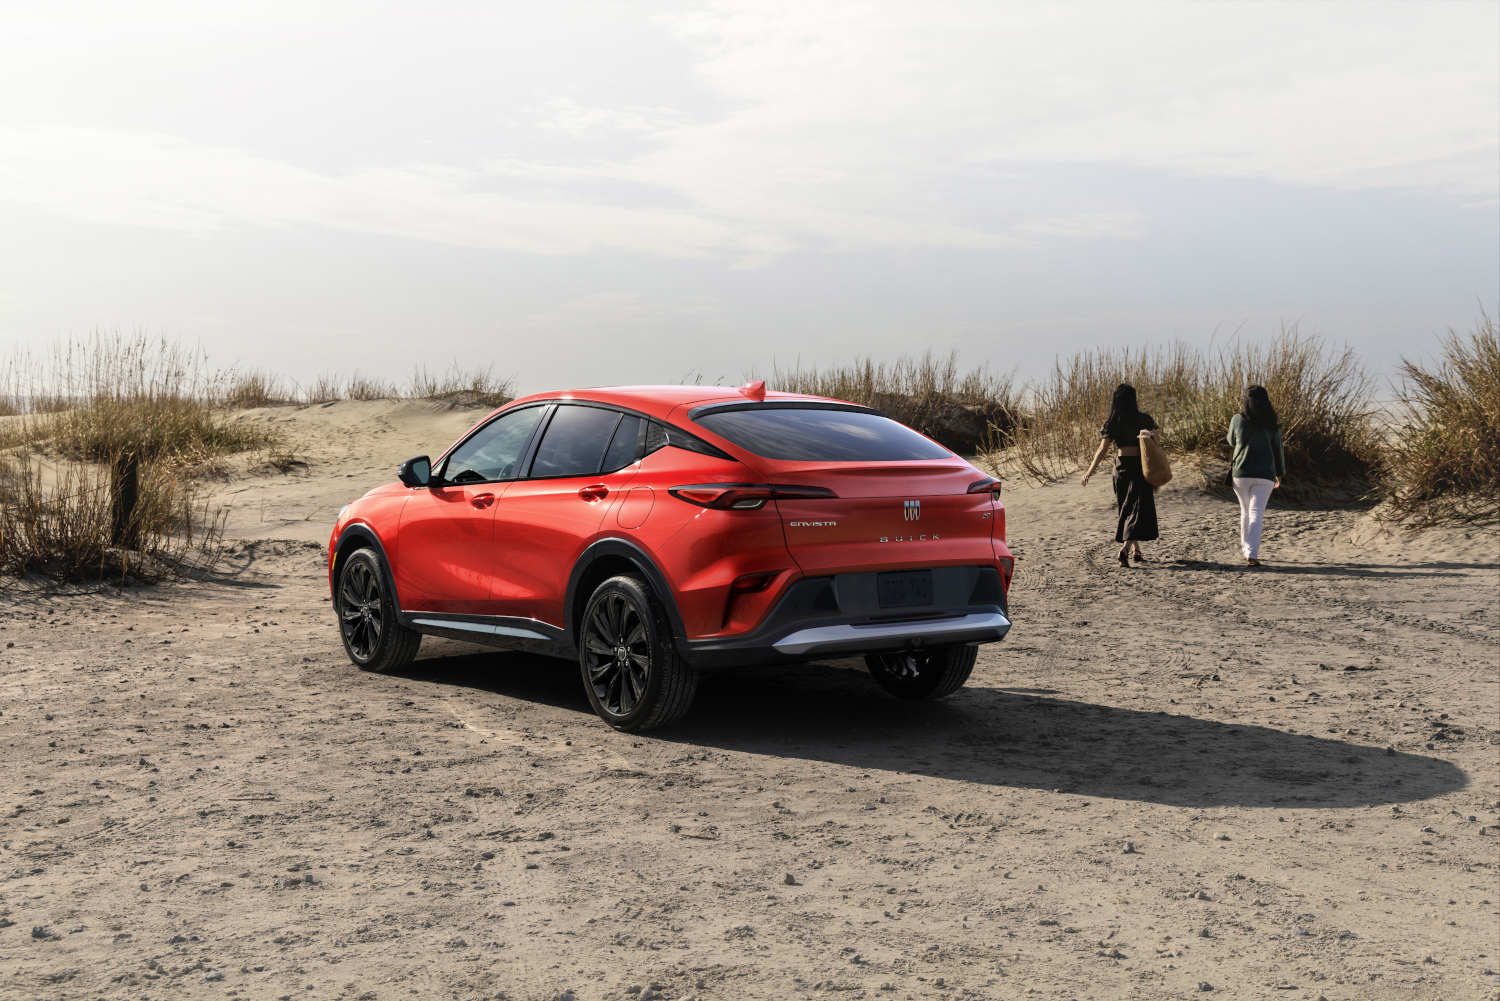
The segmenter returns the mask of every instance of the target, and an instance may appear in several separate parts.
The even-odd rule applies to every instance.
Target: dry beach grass
[[[773,388],[813,393],[875,406],[967,455],[981,449],[991,470],[1049,483],[1077,469],[1097,441],[1097,425],[1114,384],[1131,380],[1166,428],[1166,440],[1209,489],[1223,491],[1228,471],[1222,434],[1245,383],[1267,384],[1281,409],[1291,476],[1277,501],[1371,504],[1384,497],[1393,516],[1427,524],[1494,516],[1496,440],[1500,440],[1500,354],[1493,321],[1484,316],[1474,333],[1445,341],[1446,358],[1432,371],[1408,362],[1403,383],[1404,426],[1382,430],[1370,401],[1370,382],[1355,355],[1289,329],[1263,344],[1233,344],[1214,354],[1178,346],[1139,352],[1099,350],[1060,360],[1049,377],[1018,391],[1010,377],[960,365],[956,354],[905,356],[888,363],[866,358],[827,370],[776,370],[770,378]],[[361,376],[322,376],[304,390],[268,372],[212,370],[202,354],[156,338],[98,335],[61,344],[42,358],[12,357],[0,377],[0,568],[70,578],[134,572],[137,577],[212,567],[221,512],[208,501],[203,481],[225,476],[227,458],[253,451],[260,467],[287,473],[304,462],[281,422],[246,422],[246,411],[306,404],[395,399],[437,400],[458,407],[495,407],[513,398],[513,380],[455,363],[439,374],[418,366],[405,387]],[[132,456],[146,465],[133,555],[115,544],[109,500],[121,463]]]
[[[929,350],[918,356],[901,356],[888,363],[864,357],[845,365],[822,369],[776,368],[767,379],[768,387],[781,391],[806,393],[870,406],[938,440],[961,454],[973,454],[992,436],[1008,436],[1020,410],[1019,396],[1012,376],[997,374],[984,367],[963,370],[955,351],[941,357]]]
[[[213,370],[203,354],[173,342],[139,335],[101,335],[61,342],[48,354],[14,356],[0,374],[0,572],[39,573],[56,579],[152,577],[210,570],[215,562],[225,509],[211,500],[206,481],[224,475],[230,457],[251,453],[257,465],[284,473],[302,464],[293,444],[275,422],[244,421],[245,410],[293,404],[299,394],[274,374]],[[469,406],[495,407],[511,399],[510,382],[485,369],[454,366],[440,373],[417,366],[407,387],[398,387],[361,378],[321,379],[309,392],[320,404],[340,399],[437,399]],[[117,526],[112,501],[127,462],[139,463],[138,502],[123,529]]]
[[[1442,342],[1442,359],[1432,368],[1410,360],[1404,364],[1400,395],[1401,413],[1393,439],[1392,464],[1396,472],[1388,488],[1393,506],[1399,513],[1422,524],[1490,519],[1500,515],[1500,338],[1493,319],[1485,315],[1467,336],[1451,332]]]
[[[1206,484],[1227,489],[1228,447],[1224,439],[1231,416],[1239,410],[1243,388],[1255,382],[1266,386],[1277,408],[1285,437],[1288,469],[1287,491],[1306,499],[1334,492],[1346,499],[1371,492],[1380,477],[1380,444],[1371,403],[1371,382],[1351,349],[1337,349],[1288,327],[1271,340],[1253,343],[1236,341],[1215,352],[1179,345],[1143,350],[1099,349],[1059,360],[1049,377],[1032,387],[1015,430],[992,443],[1006,448],[1006,459],[1028,477],[1044,483],[1071,473],[1086,463],[1099,442],[1099,429],[1117,383],[1128,382],[1136,387],[1142,409],[1152,413],[1163,428],[1164,447],[1214,471],[1205,475]]]

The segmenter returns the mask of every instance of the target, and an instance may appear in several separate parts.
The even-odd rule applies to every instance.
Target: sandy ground
[[[1235,567],[1235,508],[1174,483],[1159,498],[1165,536],[1144,569],[1113,566],[1109,483],[1008,489],[1009,531],[1019,557],[1011,638],[984,649],[970,685],[948,701],[911,707],[886,697],[853,662],[711,676],[684,725],[646,737],[615,734],[589,712],[573,666],[428,640],[415,667],[400,677],[364,676],[343,658],[327,598],[322,547],[336,509],[418,451],[439,451],[477,415],[418,404],[347,403],[251,414],[286,425],[307,465],[286,475],[235,468],[224,485],[236,544],[216,579],[135,589],[53,589],[6,580],[0,612],[0,998],[116,998],[716,998],[1497,998],[1500,984],[1500,530],[1388,534],[1361,513],[1272,510],[1262,572]]]

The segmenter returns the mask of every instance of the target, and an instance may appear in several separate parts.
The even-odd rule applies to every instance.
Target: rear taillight
[[[1002,579],[1002,584],[1004,592],[1008,594],[1014,573],[1014,559],[1010,557],[998,557]]]
[[[1002,485],[1000,480],[991,477],[987,477],[970,484],[967,490],[969,494],[982,493],[991,493],[996,499],[1001,495]]]
[[[670,488],[669,493],[681,500],[703,507],[726,510],[754,510],[763,507],[769,499],[804,499],[837,497],[835,493],[827,488],[793,485],[753,484],[730,484],[687,485]]]

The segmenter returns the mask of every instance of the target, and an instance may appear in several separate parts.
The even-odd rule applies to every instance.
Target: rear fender
[[[609,537],[595,541],[587,547],[576,562],[568,582],[565,597],[565,615],[564,630],[570,641],[576,642],[584,606],[590,594],[583,593],[583,584],[590,579],[590,571],[606,560],[623,560],[645,579],[664,606],[673,634],[673,645],[682,653],[686,651],[684,625],[674,594],[666,577],[647,553],[637,544],[624,538]]]

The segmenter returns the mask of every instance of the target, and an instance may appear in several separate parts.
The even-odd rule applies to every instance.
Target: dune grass
[[[345,377],[329,374],[322,374],[297,393],[287,393],[284,399],[273,402],[298,402],[308,404],[321,404],[344,400],[367,401],[387,399],[422,399],[450,401],[464,405],[498,407],[514,398],[514,382],[511,378],[494,376],[491,366],[464,367],[455,362],[443,371],[433,371],[422,365],[415,367],[409,380],[403,384],[361,374],[357,371]]]
[[[65,455],[79,460],[106,461],[126,452],[134,452],[143,460],[168,460],[181,463],[197,462],[272,444],[276,436],[266,427],[234,420],[226,408],[227,377],[210,369],[203,354],[166,340],[146,336],[96,336],[63,344],[44,367],[21,368],[15,373],[41,389],[28,395],[70,401],[68,406],[48,412],[32,411],[29,418],[33,439],[44,439]]]
[[[514,380],[494,376],[490,366],[465,368],[455,362],[442,373],[431,372],[423,365],[416,366],[404,396],[417,399],[441,399],[479,406],[498,407],[514,398]]]
[[[138,483],[138,501],[129,519],[120,527],[129,547],[116,540],[114,508],[115,463],[55,462],[30,449],[20,449],[0,459],[0,572],[39,574],[60,580],[145,580],[177,575],[191,568],[209,568],[219,559],[226,509],[215,506],[193,482],[179,477],[171,466],[159,463],[143,465]]]
[[[363,376],[356,371],[353,375],[343,381],[341,394],[335,398],[358,401],[368,401],[398,398],[403,395],[399,387],[394,384],[370,377]]]
[[[1210,488],[1227,487],[1227,428],[1247,384],[1266,385],[1281,420],[1288,468],[1286,494],[1306,499],[1332,489],[1347,497],[1368,494],[1380,475],[1380,444],[1370,402],[1370,380],[1352,349],[1336,349],[1289,326],[1262,345],[1235,343],[1214,353],[1180,345],[1145,350],[1099,349],[1059,360],[1049,375],[1031,387],[1009,441],[992,443],[1011,446],[1004,460],[1037,482],[1053,481],[1084,467],[1096,448],[1114,388],[1123,381],[1136,387],[1141,408],[1153,414],[1162,428],[1163,445],[1170,451],[1197,460]]]
[[[98,336],[64,343],[46,357],[18,356],[5,369],[6,396],[18,405],[0,428],[0,569],[65,578],[168,575],[189,565],[210,565],[215,558],[224,513],[212,508],[202,487],[182,471],[233,453],[274,446],[279,437],[266,427],[235,420],[224,407],[226,378],[208,369],[202,355],[169,342],[144,336]],[[117,527],[113,507],[116,473],[128,455],[139,463],[138,499],[129,523]]]
[[[284,379],[279,376],[259,370],[250,370],[241,372],[232,372],[227,377],[227,384],[219,399],[223,405],[233,409],[249,409],[297,402],[299,395]]]
[[[212,508],[202,484],[205,477],[226,472],[225,457],[255,450],[265,454],[260,468],[286,472],[304,465],[281,432],[236,411],[285,404],[339,400],[436,399],[459,405],[497,406],[511,399],[512,380],[495,377],[489,368],[462,368],[456,363],[440,373],[418,367],[405,386],[361,375],[321,377],[304,392],[282,377],[259,370],[215,371],[202,353],[168,340],[140,335],[98,334],[64,342],[45,355],[18,354],[0,369],[0,570],[75,578],[131,574],[137,577],[167,575],[184,566],[212,564],[225,512]],[[131,455],[139,464],[139,499],[132,522],[121,532],[112,511],[117,469]]]
[[[1013,377],[992,372],[986,367],[961,369],[956,351],[942,357],[928,351],[918,356],[902,356],[888,363],[864,357],[831,369],[775,368],[766,379],[768,389],[819,395],[873,407],[929,436],[961,454],[974,454],[990,434],[1008,436],[1017,409]]]
[[[300,401],[309,404],[320,404],[337,401],[345,398],[341,383],[335,376],[325,374],[317,377],[303,389]]]
[[[1096,349],[1058,360],[1050,374],[1019,391],[1011,376],[961,366],[956,353],[903,356],[887,362],[865,357],[828,369],[775,368],[766,380],[770,389],[810,393],[873,406],[965,455],[986,449],[990,467],[1047,482],[1071,474],[1092,456],[1113,388],[1123,380],[1137,386],[1142,407],[1157,416],[1167,448],[1198,469],[1211,489],[1226,485],[1229,452],[1223,436],[1247,383],[1266,384],[1281,417],[1288,459],[1287,495],[1309,499],[1331,490],[1343,497],[1384,495],[1397,515],[1420,524],[1500,516],[1500,347],[1493,320],[1486,316],[1469,335],[1449,334],[1437,365],[1403,364],[1399,423],[1387,441],[1374,421],[1369,379],[1355,354],[1287,328],[1268,341],[1203,351],[1179,344],[1144,350]],[[98,335],[65,343],[44,357],[19,356],[0,369],[0,570],[68,578],[165,575],[213,563],[220,545],[224,511],[214,508],[192,470],[222,468],[224,457],[256,449],[267,453],[266,467],[285,471],[301,464],[279,433],[234,411],[283,404],[386,399],[430,399],[495,407],[512,399],[513,382],[484,368],[415,369],[405,385],[361,375],[321,376],[306,388],[262,370],[215,372],[200,353],[159,338]],[[122,547],[112,510],[117,468],[127,454],[140,460],[139,503]]]
[[[1390,471],[1386,494],[1396,514],[1414,523],[1424,525],[1500,517],[1500,341],[1493,318],[1483,314],[1473,330],[1465,335],[1451,332],[1441,341],[1441,359],[1432,368],[1404,359],[1397,393],[1399,411],[1390,446]]]

